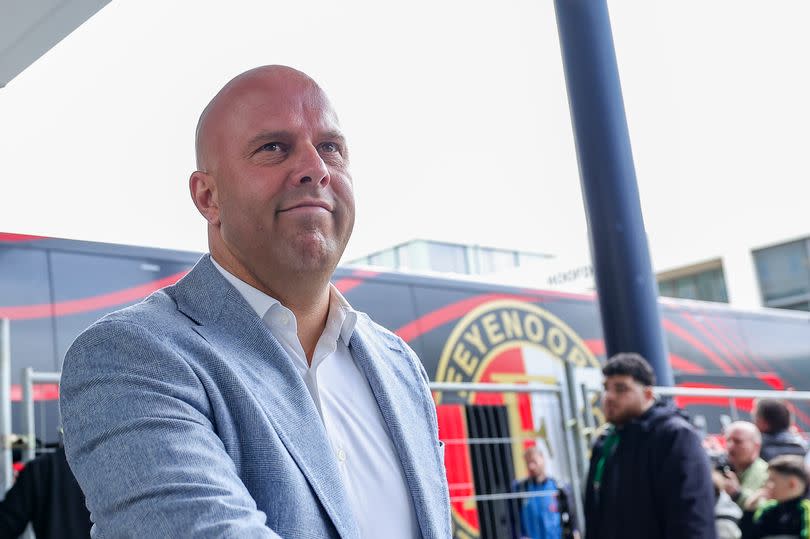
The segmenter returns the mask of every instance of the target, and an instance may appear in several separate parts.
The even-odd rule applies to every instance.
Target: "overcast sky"
[[[349,138],[359,213],[346,260],[416,237],[516,248],[585,257],[588,243],[552,1],[548,0],[414,0],[407,2],[115,0],[0,90],[0,231],[203,251],[206,247],[204,223],[190,201],[186,182],[194,166],[193,133],[199,111],[228,79],[249,67],[273,63],[289,64],[311,74],[330,94]],[[760,245],[809,233],[810,77],[810,1],[609,1],[644,215],[657,270],[711,258],[730,245]]]

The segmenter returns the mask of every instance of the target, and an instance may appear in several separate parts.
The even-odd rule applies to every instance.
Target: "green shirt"
[[[768,478],[768,465],[762,458],[757,458],[749,467],[737,476],[740,482],[740,493],[735,499],[736,502],[742,509],[749,496],[756,493],[759,489],[763,488]]]

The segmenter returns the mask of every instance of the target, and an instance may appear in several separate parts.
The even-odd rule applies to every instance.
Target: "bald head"
[[[726,436],[734,434],[738,434],[751,440],[757,443],[761,443],[762,439],[761,434],[757,427],[752,423],[745,421],[736,421],[728,425],[726,429]]]
[[[269,65],[255,68],[242,73],[233,78],[215,95],[202,112],[198,120],[195,138],[195,147],[197,170],[208,171],[215,167],[218,161],[222,136],[229,136],[224,131],[228,124],[229,117],[237,113],[245,99],[252,93],[263,94],[265,98],[272,98],[274,94],[285,95],[292,93],[303,93],[308,95],[313,104],[327,108],[337,124],[337,118],[325,94],[313,79],[304,73],[288,66],[278,65]]]
[[[337,118],[325,94],[311,78],[297,70],[283,66],[264,66],[245,72],[228,82],[204,109],[198,122],[196,137],[197,170],[192,173],[189,182],[190,193],[197,209],[206,220],[211,256],[225,269],[247,283],[288,304],[328,303],[330,277],[349,239],[354,221],[354,198],[345,137],[341,133]]]
[[[742,421],[738,421],[730,424],[726,429],[726,447],[729,461],[737,473],[742,473],[759,457],[762,440],[761,434],[755,425],[749,422]]]
[[[524,452],[524,459],[530,476],[537,481],[543,481],[546,476],[546,465],[545,458],[541,450],[535,446],[529,446]]]

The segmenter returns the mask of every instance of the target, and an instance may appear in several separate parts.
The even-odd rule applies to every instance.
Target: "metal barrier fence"
[[[490,450],[488,456],[486,447],[481,451],[480,446],[509,446],[506,459],[514,453],[514,444],[522,444],[529,437],[510,434],[509,436],[483,437],[469,437],[461,439],[444,439],[447,454],[448,446],[465,445],[472,448],[478,446],[475,451],[478,455],[473,477],[486,478],[483,482],[489,485],[484,493],[479,493],[474,490],[472,494],[464,495],[455,494],[456,488],[451,483],[451,504],[476,503],[478,513],[483,513],[482,526],[489,526],[490,530],[481,529],[482,537],[493,537],[501,535],[495,528],[516,525],[519,521],[518,501],[525,498],[549,496],[554,493],[536,492],[513,492],[509,462],[499,467],[496,463],[503,460],[503,449],[499,460],[497,450]],[[539,384],[453,383],[431,383],[430,388],[435,393],[468,395],[472,393],[508,394],[538,394],[553,395],[559,411],[559,423],[556,427],[562,434],[562,443],[565,454],[565,474],[570,481],[576,514],[582,515],[581,478],[585,471],[585,456],[573,430],[578,425],[575,400],[567,398],[566,390],[560,384]],[[488,424],[498,432],[498,425]],[[490,492],[493,485],[497,485],[496,492]],[[508,477],[496,477],[499,473]]]
[[[53,383],[60,384],[61,372],[52,372],[34,371],[31,367],[22,369],[22,402],[23,406],[22,411],[25,440],[25,450],[23,454],[23,459],[26,463],[36,457],[36,432],[35,417],[34,394],[34,385],[39,384]]]
[[[11,402],[11,361],[10,338],[10,321],[6,319],[0,319],[0,442],[2,446],[0,453],[0,485],[3,489],[3,496],[13,483],[12,456],[12,425]]]

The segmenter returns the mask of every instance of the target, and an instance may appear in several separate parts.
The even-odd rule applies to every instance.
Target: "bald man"
[[[140,304],[105,317],[82,334],[68,351],[63,370],[61,402],[68,459],[85,493],[97,537],[446,538],[450,536],[449,500],[435,410],[425,370],[405,342],[353,309],[329,281],[353,228],[355,208],[347,144],[327,96],[309,76],[285,66],[264,66],[236,76],[213,98],[200,117],[196,135],[197,169],[189,179],[191,198],[206,222],[210,250],[182,281],[153,294]]]
[[[726,445],[729,463],[734,471],[725,472],[725,482],[724,489],[729,495],[741,508],[745,509],[747,501],[763,488],[768,478],[767,463],[759,457],[762,441],[761,433],[754,424],[746,421],[737,421],[728,425],[725,431]]]

